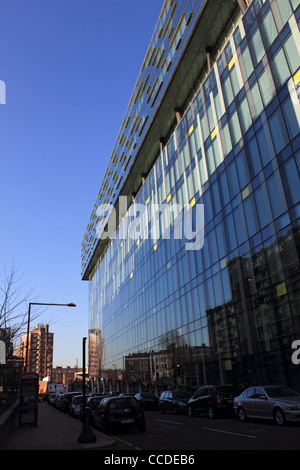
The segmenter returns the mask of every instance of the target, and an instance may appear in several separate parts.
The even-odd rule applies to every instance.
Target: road
[[[206,417],[200,416],[191,417],[183,415],[162,414],[158,411],[146,411],[146,429],[143,433],[133,430],[119,431],[109,435],[117,441],[112,450],[153,450],[157,451],[178,450],[252,450],[300,450],[300,424],[291,424],[281,427],[270,421],[250,421],[243,423],[235,418],[220,418],[212,420]]]

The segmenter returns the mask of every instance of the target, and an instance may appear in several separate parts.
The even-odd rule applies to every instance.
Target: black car
[[[235,387],[229,386],[220,386],[204,385],[198,389],[189,401],[187,405],[187,409],[189,416],[193,416],[196,413],[201,413],[208,414],[209,418],[213,419],[217,416],[228,414],[233,416],[233,403],[234,397],[238,395],[239,391]]]
[[[143,393],[138,393],[134,396],[139,402],[144,410],[157,410],[158,408],[158,399],[155,394],[153,394],[149,392],[141,392]]]
[[[102,428],[103,432],[109,432],[114,429],[120,427],[136,427],[139,431],[143,431],[145,428],[145,420],[144,413],[141,406],[135,397],[126,396],[122,397],[110,397],[102,399],[98,407],[94,410],[93,419],[93,426]]]
[[[159,399],[159,408],[162,413],[166,412],[171,412],[175,414],[183,413],[187,413],[187,404],[191,396],[186,390],[169,390],[162,392],[162,393]]]
[[[86,422],[91,425],[93,424],[93,418],[94,410],[98,407],[100,402],[107,395],[94,395],[92,396],[91,396],[86,399],[86,403],[85,414]],[[79,416],[81,421],[83,421],[83,404],[81,404],[80,409]]]
[[[73,397],[76,396],[81,395],[81,393],[77,392],[67,392],[62,399],[61,404],[61,408],[60,406],[61,411],[65,413],[69,413],[70,405]]]

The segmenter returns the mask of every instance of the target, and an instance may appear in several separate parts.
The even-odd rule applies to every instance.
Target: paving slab
[[[7,430],[6,434],[0,443],[0,450],[84,450],[102,448],[112,446],[117,442],[103,433],[93,428],[88,427],[87,431],[97,438],[95,442],[91,442],[90,436],[83,427],[82,422],[69,416],[54,408],[47,403],[39,403],[38,408],[38,418],[36,426],[28,426],[20,427],[17,418],[11,429]],[[88,434],[88,442],[79,442],[79,437],[84,437]]]

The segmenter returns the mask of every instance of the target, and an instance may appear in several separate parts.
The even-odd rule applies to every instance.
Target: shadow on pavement
[[[94,429],[92,431],[96,438],[95,442],[86,443],[82,442],[78,442],[79,437],[82,436],[83,428],[83,424],[79,421],[45,403],[39,403],[38,412],[38,419],[37,426],[27,427],[20,427],[18,421],[18,413],[11,428],[8,429],[4,436],[1,434],[2,438],[0,444],[0,450],[78,450],[104,448],[114,445],[116,441],[102,433]]]

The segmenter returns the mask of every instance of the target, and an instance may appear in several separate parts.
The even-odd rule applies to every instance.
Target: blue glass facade
[[[207,0],[190,0],[183,2],[175,2],[171,0],[164,2],[149,46],[119,131],[114,148],[110,157],[107,168],[93,208],[88,226],[82,244],[82,276],[84,277],[94,252],[97,243],[96,226],[102,222],[96,217],[98,204],[114,204],[146,134],[149,126],[157,110],[157,106],[171,78],[183,48],[188,40],[197,18]]]
[[[194,387],[204,384],[279,383],[286,384],[300,391],[299,368],[291,362],[293,340],[300,339],[300,271],[299,267],[300,167],[300,68],[299,0],[253,0],[216,57],[210,70],[204,77],[175,129],[159,154],[134,201],[151,208],[151,204],[191,204],[194,215],[198,204],[204,204],[205,220],[204,247],[198,250],[186,250],[185,241],[172,236],[176,220],[171,225],[170,239],[158,238],[120,239],[118,232],[97,261],[90,276],[90,311],[89,315],[90,341],[90,374],[112,389],[136,390],[141,386],[161,388],[178,384]]]

